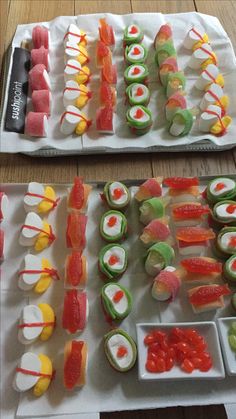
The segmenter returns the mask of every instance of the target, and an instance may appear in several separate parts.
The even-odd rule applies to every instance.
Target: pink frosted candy
[[[44,64],[48,72],[49,70],[49,66],[48,53],[48,49],[47,49],[43,46],[39,47],[41,48],[31,50],[31,55],[32,67],[33,67],[38,64]]]
[[[49,41],[48,29],[42,26],[38,25],[34,27],[32,33],[32,37],[34,48],[39,48],[42,46],[43,46],[48,49]]]
[[[3,260],[4,258],[4,232],[1,228],[0,230],[0,260]]]
[[[26,115],[25,128],[25,134],[35,137],[42,137],[46,136],[47,130],[47,116],[45,113],[41,112],[30,112]]]
[[[164,241],[168,238],[170,234],[170,230],[168,226],[159,220],[158,219],[154,219],[144,228],[144,232],[149,234],[153,240],[157,240]]]
[[[162,188],[159,182],[154,178],[151,178],[147,180],[141,185],[141,189],[144,189],[148,191],[151,197],[158,197],[162,195]]]
[[[44,64],[37,64],[30,70],[29,75],[29,83],[32,91],[35,90],[50,90],[50,80]]]
[[[34,90],[32,93],[32,103],[34,111],[35,112],[39,112],[44,113],[49,115],[50,113],[50,103],[51,101],[50,94],[49,90]]]
[[[157,37],[159,37],[163,35],[165,35],[165,38],[168,39],[172,37],[172,29],[170,25],[168,24],[163,24],[160,28],[157,34]]]
[[[180,280],[176,274],[174,272],[166,270],[162,270],[154,280],[154,282],[165,285],[168,290],[171,294],[169,301],[173,301],[175,298],[179,290],[180,286]]]
[[[180,107],[182,109],[186,109],[187,105],[187,104],[186,100],[184,96],[177,92],[178,93],[175,93],[169,97],[166,103],[167,108],[168,106],[172,108],[173,106],[173,101],[176,102],[176,106],[173,107]]]
[[[178,66],[177,61],[175,57],[169,57],[165,60],[164,60],[160,66],[160,71],[163,70],[161,69],[167,65],[171,68],[173,72],[177,72],[178,70]]]

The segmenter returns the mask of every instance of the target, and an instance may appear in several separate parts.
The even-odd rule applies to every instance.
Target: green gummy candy
[[[229,343],[230,346],[233,351],[236,352],[236,335],[229,335],[228,339]]]
[[[190,131],[193,125],[193,123],[194,119],[191,111],[187,109],[179,109],[174,115],[172,120],[171,125],[175,122],[176,123],[184,124],[185,125],[183,130],[180,135],[181,136],[187,135]]]

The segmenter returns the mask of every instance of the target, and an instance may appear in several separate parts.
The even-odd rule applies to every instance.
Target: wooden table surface
[[[21,155],[0,154],[0,182],[28,182],[32,180],[43,182],[71,182],[76,174],[83,176],[86,180],[104,180],[124,178],[146,178],[157,175],[172,176],[170,175],[187,176],[213,174],[236,173],[236,151],[225,151],[227,152],[195,153],[174,153],[138,154],[98,156],[65,157],[55,158],[33,158]],[[120,14],[135,12],[153,12],[174,13],[194,11],[217,16],[230,37],[236,50],[236,28],[235,24],[236,6],[236,0],[85,0],[0,0],[1,14],[0,28],[1,32],[0,58],[3,59],[6,50],[13,37],[17,24],[47,21],[61,15],[73,15],[104,12],[110,12]],[[207,407],[198,407],[158,409],[146,412],[142,411],[102,414],[101,419],[155,419],[169,418],[178,419],[205,419],[213,417],[220,419],[226,418],[224,406],[209,406]]]

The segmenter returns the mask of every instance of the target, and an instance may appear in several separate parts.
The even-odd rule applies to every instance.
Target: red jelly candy
[[[108,221],[108,223],[107,223],[109,227],[111,227],[115,226],[116,222],[117,222],[117,218],[115,216],[111,216]]]
[[[173,358],[168,356],[165,360],[166,366],[166,371],[169,371],[173,368],[174,364],[174,360]]]
[[[192,372],[194,369],[194,364],[188,359],[186,357],[181,365],[182,370],[188,373],[192,373]]]
[[[139,55],[140,53],[140,49],[138,47],[134,47],[133,50],[132,54],[135,55]]]
[[[121,198],[124,193],[123,189],[119,188],[115,188],[113,192],[113,199],[114,199],[116,200]]]
[[[157,373],[158,372],[164,372],[166,370],[166,366],[165,359],[161,358],[157,358],[159,359],[156,362]]]
[[[118,350],[117,351],[117,356],[118,358],[122,358],[127,355],[128,352],[126,347],[124,346],[119,346]]]
[[[142,109],[138,108],[134,116],[136,119],[139,119],[143,117],[144,113]]]
[[[136,91],[136,96],[142,96],[143,94],[143,88],[142,87],[138,87]]]
[[[124,294],[125,293],[121,290],[120,290],[116,292],[113,297],[113,301],[116,303],[117,303],[123,298]]]
[[[155,342],[155,339],[153,335],[151,334],[149,334],[145,336],[144,340],[144,344],[148,346]]]
[[[156,367],[156,362],[152,361],[153,360],[149,360],[147,361],[145,366],[146,366],[147,371],[152,372],[158,372],[157,365]]]
[[[109,258],[108,262],[110,266],[112,266],[116,264],[119,260],[117,256],[115,255],[111,255]]]
[[[132,75],[136,75],[140,74],[140,69],[138,67],[134,67],[132,73]]]
[[[130,34],[134,34],[138,33],[138,31],[137,27],[133,26],[129,29],[131,30],[129,32]]]

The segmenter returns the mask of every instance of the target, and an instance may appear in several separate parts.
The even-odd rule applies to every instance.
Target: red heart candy
[[[140,49],[138,47],[134,47],[132,53],[134,55],[139,55],[140,53]]]
[[[136,75],[140,74],[141,70],[137,67],[134,67],[132,74],[135,75]]]
[[[143,88],[142,87],[138,87],[136,91],[136,96],[142,96],[143,92]]]
[[[138,108],[134,116],[135,116],[136,120],[137,119],[143,118],[142,117],[144,114],[143,110],[139,108]]]
[[[132,26],[129,32],[130,34],[134,34],[138,33],[138,29],[134,26]]]

